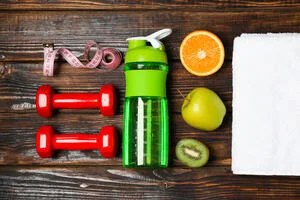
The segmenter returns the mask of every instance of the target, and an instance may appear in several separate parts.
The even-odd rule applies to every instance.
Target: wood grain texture
[[[42,76],[42,69],[43,63],[6,63],[1,65],[4,71],[0,82],[1,89],[0,92],[0,100],[9,103],[7,104],[0,104],[0,113],[7,112],[14,110],[18,111],[18,109],[13,109],[15,104],[21,104],[27,102],[31,104],[35,104],[35,92],[40,85],[45,85],[47,84],[53,86],[57,93],[78,92],[90,92],[97,93],[100,88],[103,84],[111,83],[117,88],[119,99],[118,113],[122,113],[123,109],[123,104],[125,89],[125,79],[122,65],[118,69],[111,73],[100,73],[95,69],[80,69],[72,68],[69,64],[63,63],[56,63],[57,73],[54,77],[46,77]],[[183,99],[177,89],[178,89],[186,96],[194,87],[208,87],[217,92],[221,97],[227,106],[228,111],[231,112],[232,78],[232,73],[231,62],[225,62],[221,69],[216,73],[211,76],[203,77],[198,77],[187,72],[180,62],[169,62],[169,71],[167,79],[167,93],[169,97],[170,112],[180,113]],[[24,109],[24,112],[32,113],[30,110]],[[93,110],[94,114],[99,111]],[[79,110],[75,112],[83,112]]]
[[[51,1],[33,0],[29,1],[25,0],[13,1],[15,0],[8,0],[0,2],[0,9],[7,10],[88,10],[86,9],[93,10],[156,10],[163,9],[161,10],[179,9],[191,11],[192,10],[222,10],[220,11],[229,10],[234,10],[238,9],[245,10],[263,10],[276,9],[299,9],[300,5],[299,1],[293,0],[289,0],[285,1],[275,0],[262,1],[258,0],[242,1],[231,1],[213,0],[209,1],[205,0],[195,1],[183,1],[147,0],[117,0],[113,1],[105,0],[91,0],[87,1],[67,0],[55,0]]]
[[[31,64],[31,63],[2,64],[7,71],[0,80],[0,86],[2,89],[0,92],[0,120],[2,124],[0,127],[0,132],[3,139],[0,143],[0,164],[11,164],[9,165],[22,164],[26,165],[33,164],[47,164],[56,165],[65,164],[88,165],[92,164],[109,165],[121,165],[120,154],[117,159],[113,160],[102,159],[98,151],[59,151],[56,155],[54,159],[40,159],[36,153],[35,148],[35,134],[37,129],[42,125],[48,124],[54,126],[58,133],[76,132],[91,133],[97,133],[102,126],[111,124],[116,126],[121,138],[123,117],[123,105],[125,89],[124,73],[122,67],[111,73],[107,74],[97,73],[97,69],[74,69],[69,64],[61,63],[57,63],[58,73],[55,77],[42,77],[42,63]],[[198,139],[207,143],[212,150],[210,165],[230,165],[231,150],[231,122],[232,78],[230,62],[226,62],[219,72],[209,77],[198,77],[190,74],[177,62],[171,62],[169,65],[169,71],[167,83],[168,87],[167,90],[169,98],[170,122],[170,164],[176,166],[180,165],[174,156],[174,147],[178,140],[187,137]],[[47,119],[39,117],[34,108],[35,102],[35,93],[39,85],[49,84],[53,86],[58,93],[79,92],[92,92],[97,93],[100,87],[107,82],[115,85],[117,89],[119,98],[117,115],[112,117],[103,117],[97,109],[85,110],[58,110],[53,117]],[[223,100],[227,108],[227,115],[221,128],[212,132],[206,132],[197,130],[190,127],[182,120],[181,114],[181,107],[183,99],[177,90],[178,89],[185,95],[195,87],[201,86],[210,88],[218,93]]]
[[[171,27],[174,33],[164,40],[167,50],[170,59],[179,59],[179,46],[184,37],[190,32],[199,29],[207,29],[217,34],[223,41],[225,48],[226,59],[231,59],[233,42],[234,37],[239,36],[242,32],[254,33],[258,32],[262,33],[271,32],[300,32],[300,12],[279,11],[261,12],[193,12],[171,11],[158,11],[154,12],[136,11],[132,12],[126,11],[106,11],[102,12],[94,11],[68,11],[24,12],[0,12],[0,62],[15,61],[43,61],[43,53],[42,44],[46,42],[50,42],[54,43],[56,47],[66,47],[73,51],[78,56],[82,55],[85,43],[89,40],[96,40],[101,46],[118,48],[125,52],[127,47],[126,38],[136,36],[147,35],[157,30],[167,27]]]
[[[143,1],[114,0],[116,1],[100,0],[79,1],[53,0],[49,1],[39,0],[0,1],[0,177],[0,199],[219,199],[300,199],[300,178],[284,176],[236,176],[231,173],[232,74],[231,59],[234,38],[242,33],[291,32],[300,32],[300,2],[295,0],[283,1],[262,1],[258,0],[244,1],[231,1],[215,0],[187,1],[181,0],[167,1],[161,0]],[[96,134],[102,126],[112,124],[116,126],[120,137],[122,136],[123,110],[125,83],[122,67],[111,73],[101,74],[96,70],[72,68],[62,60],[57,61],[58,73],[53,77],[42,77],[43,48],[41,43],[54,42],[56,47],[67,47],[82,59],[83,47],[88,40],[96,40],[101,46],[118,48],[124,52],[127,50],[126,38],[134,36],[145,35],[166,27],[172,28],[174,33],[164,40],[168,55],[170,68],[167,83],[167,92],[169,103],[170,142],[169,169],[126,169],[122,167],[120,150],[117,157],[111,160],[103,159],[98,151],[58,151],[53,159],[40,159],[35,151],[35,132],[42,125],[52,125],[58,133],[80,132]],[[49,119],[39,117],[35,110],[35,92],[39,85],[46,84],[52,85],[58,93],[79,92],[97,92],[102,85],[107,83],[115,84],[118,92],[118,102],[117,115],[112,117],[102,117],[97,109],[83,110],[59,110]],[[223,41],[226,53],[226,61],[220,71],[209,77],[198,77],[190,74],[182,66],[179,60],[179,45],[187,33],[198,29],[207,29],[217,34]],[[227,114],[221,127],[213,132],[199,131],[188,126],[182,119],[180,112],[183,99],[177,89],[185,95],[194,88],[202,86],[207,87],[218,93],[226,105]],[[211,152],[210,160],[205,167],[196,169],[186,168],[174,157],[174,147],[181,138],[192,138],[200,140],[207,144]]]
[[[296,199],[300,197],[300,179],[296,177],[283,177],[233,176],[228,167],[207,167],[195,169],[185,168],[151,169],[125,169],[121,167],[107,167],[96,166],[92,167],[58,167],[54,168],[50,167],[0,167],[0,194],[2,198],[25,199],[48,199],[51,195],[51,198],[68,199],[100,199]]]

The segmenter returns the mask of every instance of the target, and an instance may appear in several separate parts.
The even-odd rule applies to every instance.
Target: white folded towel
[[[296,33],[283,33],[279,34],[244,34],[234,39],[233,62],[233,113],[232,136],[232,170],[234,174],[271,175],[300,175],[300,34]]]

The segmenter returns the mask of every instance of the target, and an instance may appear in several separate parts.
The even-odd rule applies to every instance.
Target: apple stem
[[[183,98],[184,100],[185,98],[181,91],[177,88],[176,89]]]

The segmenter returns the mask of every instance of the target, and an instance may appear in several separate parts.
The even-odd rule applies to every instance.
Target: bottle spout
[[[172,33],[172,29],[168,28],[166,28],[158,31],[147,36],[132,37],[125,40],[129,42],[129,48],[133,48],[141,46],[146,46],[146,42],[150,42],[150,43],[153,48],[159,48],[163,47],[163,44],[159,41],[162,39],[166,37]],[[132,41],[137,41],[135,42],[130,42]],[[141,42],[144,41],[143,43]],[[135,46],[136,45],[138,46]]]

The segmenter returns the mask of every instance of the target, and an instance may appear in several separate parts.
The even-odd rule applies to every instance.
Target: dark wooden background
[[[274,176],[236,176],[231,173],[232,72],[231,59],[234,38],[244,32],[250,33],[283,32],[300,32],[300,1],[226,1],[220,0],[184,1],[158,1],[118,0],[112,1],[104,0],[100,1],[34,0],[0,1],[0,198],[5,199],[41,199],[45,198],[80,199],[249,199],[293,199],[300,198],[300,177]],[[40,159],[35,150],[35,132],[42,125],[52,125],[59,133],[76,132],[97,133],[102,126],[112,124],[116,126],[121,138],[122,132],[123,105],[125,85],[122,67],[111,73],[101,74],[96,70],[84,69],[74,69],[63,61],[59,62],[59,73],[54,77],[42,77],[43,52],[42,42],[54,42],[56,47],[67,47],[78,55],[82,55],[86,40],[96,40],[101,46],[118,48],[125,52],[127,47],[125,39],[134,36],[146,35],[166,27],[173,28],[173,34],[164,40],[169,58],[169,72],[167,86],[170,114],[170,167],[166,169],[126,169],[122,167],[120,151],[117,158],[112,160],[102,159],[98,151],[59,151],[53,159]],[[119,96],[118,115],[109,118],[99,115],[99,110],[59,110],[51,119],[40,118],[34,109],[36,88],[43,84],[50,84],[59,92],[96,92],[104,83],[111,83],[116,86]],[[224,65],[218,73],[208,77],[197,77],[188,73],[182,66],[179,59],[179,45],[187,33],[198,29],[207,29],[219,35],[225,45],[226,57]],[[227,112],[224,123],[217,131],[207,132],[196,130],[185,124],[180,113],[183,99],[177,91],[178,88],[185,95],[194,88],[201,86],[207,87],[217,92],[226,104]],[[174,146],[181,138],[194,138],[205,142],[211,150],[211,156],[208,165],[202,168],[192,169],[184,166],[174,157]]]

